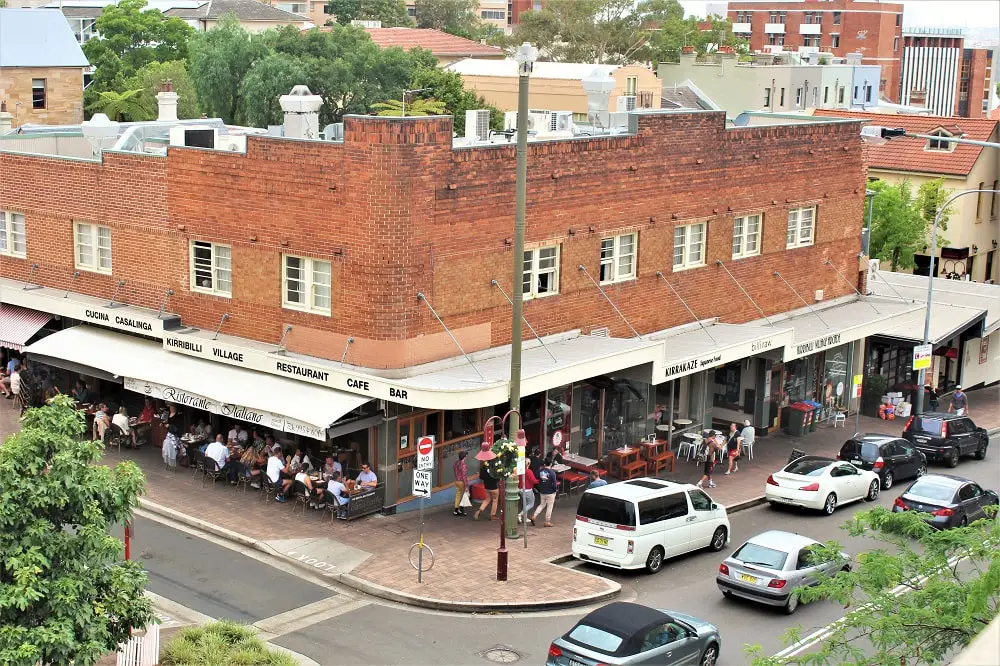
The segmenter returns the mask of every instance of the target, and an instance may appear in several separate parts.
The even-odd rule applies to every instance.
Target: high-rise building
[[[967,48],[963,31],[957,28],[908,28],[904,28],[904,42],[900,89],[902,103],[926,107],[936,115],[978,118],[988,116],[992,92],[996,81],[995,58],[998,50],[991,48]]]
[[[901,57],[903,6],[897,3],[856,0],[789,0],[772,2],[729,2],[728,17],[732,20],[734,33],[748,39],[752,50],[795,50],[806,53],[824,51],[842,57],[855,52],[862,54],[862,64],[881,66],[880,95],[893,103],[899,101],[899,77]]]

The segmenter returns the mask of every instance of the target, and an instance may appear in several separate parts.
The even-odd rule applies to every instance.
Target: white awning
[[[986,316],[986,310],[942,303],[935,298],[931,313],[931,321],[929,341],[933,345],[940,345],[973,327],[978,326],[975,337],[983,335],[982,326]],[[880,332],[879,336],[922,343],[925,325],[926,308],[921,304],[918,308]]]
[[[971,282],[941,278],[934,278],[934,304],[932,310],[942,304],[986,310],[985,329],[984,334],[988,335],[1000,328],[1000,285]],[[873,293],[888,298],[905,298],[923,303],[927,301],[928,277],[874,269],[869,275],[868,286]]]
[[[316,386],[267,374],[219,364],[165,351],[161,344],[88,326],[77,326],[51,335],[27,347],[25,352],[63,360],[98,369],[123,379],[124,386],[130,390],[177,403],[188,405],[235,419],[322,440],[326,440],[326,429],[341,417],[370,401],[368,397]]]
[[[648,336],[662,342],[664,346],[663,359],[654,366],[652,383],[657,384],[756,355],[790,346],[792,339],[792,330],[781,325],[769,326],[724,324],[706,325],[705,329],[686,326],[683,333],[669,330]]]

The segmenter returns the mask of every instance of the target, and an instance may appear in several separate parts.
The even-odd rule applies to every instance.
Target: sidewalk
[[[406,558],[411,546],[418,541],[420,526],[417,511],[391,516],[378,515],[352,522],[330,521],[327,512],[293,513],[293,504],[263,503],[256,492],[242,493],[220,483],[213,487],[193,481],[192,471],[183,467],[174,473],[164,469],[157,448],[146,447],[139,451],[108,451],[106,461],[113,465],[120,459],[133,459],[148,476],[143,508],[170,520],[194,526],[283,558],[320,576],[332,577],[353,588],[383,598],[433,608],[471,612],[497,612],[561,607],[593,603],[616,596],[621,588],[611,580],[555,564],[570,552],[570,530],[579,496],[558,499],[553,516],[554,528],[529,527],[527,550],[521,541],[509,542],[509,582],[496,582],[496,551],[499,544],[500,522],[454,517],[448,507],[426,511],[424,540],[436,554],[433,569],[424,573],[422,584]],[[739,474],[724,476],[720,467],[710,495],[733,511],[760,503],[765,477],[785,463],[792,448],[819,455],[835,455],[845,439],[855,433],[855,419],[850,417],[844,429],[822,424],[817,431],[797,439],[781,432],[756,440],[754,461],[742,460]],[[970,393],[971,414],[978,424],[991,430],[1000,426],[1000,385]],[[888,422],[861,416],[860,431],[899,435],[906,421]],[[679,459],[674,473],[663,475],[672,480],[693,483],[700,478],[700,465]],[[0,433],[7,433],[18,423],[9,403],[0,405]]]

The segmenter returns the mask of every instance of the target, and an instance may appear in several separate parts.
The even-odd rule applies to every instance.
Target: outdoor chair
[[[266,474],[262,474],[261,490],[261,494],[263,501],[267,502],[274,498],[277,493],[278,488],[276,484],[269,479]]]
[[[252,480],[251,470],[249,466],[239,461],[234,464],[236,472],[236,490],[237,492],[242,484],[245,495]]]
[[[205,455],[199,449],[194,449],[191,451],[190,464],[194,471],[192,478],[192,482],[200,474],[204,475],[205,469]]]
[[[290,492],[294,498],[295,504],[293,511],[301,506],[301,513],[304,515],[309,499],[309,492],[305,485],[297,481],[291,485]]]
[[[203,485],[205,480],[210,478],[212,481],[214,486],[219,477],[223,475],[223,470],[219,468],[217,461],[215,459],[203,454],[202,457],[203,479],[202,478]]]
[[[129,436],[124,433],[118,425],[113,423],[105,430],[105,444],[106,448],[117,447],[120,455],[122,445],[123,443],[127,446],[131,441]]]

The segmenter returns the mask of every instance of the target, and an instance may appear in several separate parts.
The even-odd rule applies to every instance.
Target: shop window
[[[742,374],[742,361],[736,361],[714,370],[714,378],[713,405],[737,411],[742,411],[740,391]]]
[[[26,239],[25,216],[20,213],[0,210],[0,255],[24,258],[26,257]]]
[[[47,102],[47,92],[46,79],[42,78],[37,79],[32,79],[32,109],[45,109]]]
[[[733,259],[752,256],[760,255],[760,244],[761,214],[755,214],[737,217],[734,220],[733,253]]]
[[[78,269],[103,273],[112,273],[111,228],[87,223],[75,223],[75,265]]]
[[[524,253],[523,278],[523,295],[525,299],[536,298],[558,294],[559,288],[559,245],[528,249]]]
[[[816,207],[802,207],[789,210],[788,215],[787,240],[786,247],[789,249],[813,245],[814,239],[814,231]]]
[[[479,421],[479,409],[473,410],[446,411],[444,417],[444,432],[443,437],[445,441],[449,441],[482,431]]]
[[[636,274],[636,255],[637,233],[631,233],[602,239],[601,244],[600,269],[600,284],[606,284],[624,281],[635,278]]]
[[[282,291],[283,297],[283,307],[328,315],[331,313],[331,281],[332,269],[331,262],[289,255],[283,255],[284,266]]]
[[[232,295],[232,278],[231,247],[203,241],[192,241],[191,246],[191,290],[229,297]]]
[[[705,254],[704,249],[705,241],[706,223],[689,224],[676,227],[674,237],[673,270],[676,271],[705,265]]]

